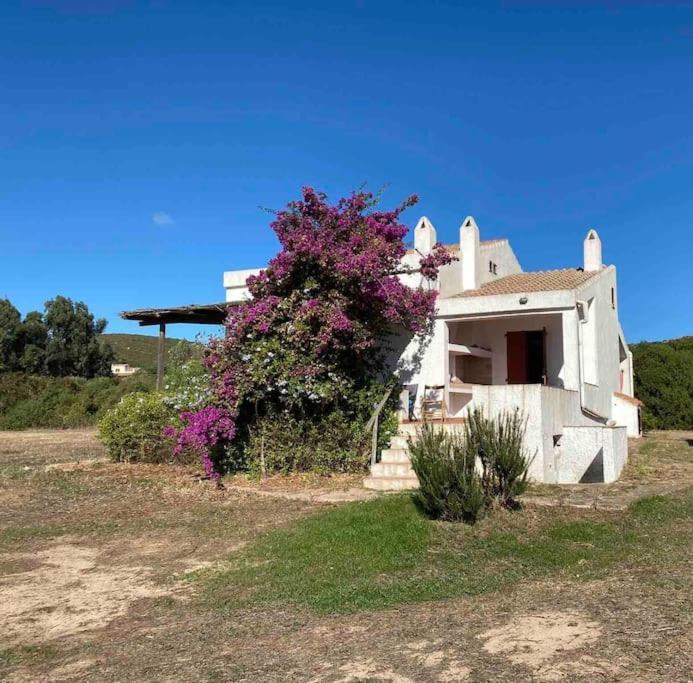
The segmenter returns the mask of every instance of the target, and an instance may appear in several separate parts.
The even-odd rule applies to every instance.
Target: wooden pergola
[[[178,323],[189,324],[216,325],[222,325],[227,317],[229,305],[228,303],[217,303],[213,304],[193,304],[185,306],[166,308],[147,308],[121,312],[120,317],[126,320],[137,321],[140,326],[146,326],[159,325],[159,332],[157,354],[157,389],[161,391],[163,387],[166,329],[166,325]]]

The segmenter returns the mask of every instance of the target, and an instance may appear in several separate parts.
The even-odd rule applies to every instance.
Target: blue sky
[[[110,322],[109,331],[142,331],[116,316],[121,309],[223,300],[222,271],[263,265],[278,248],[263,207],[280,208],[308,183],[336,198],[361,185],[384,192],[384,203],[393,204],[415,192],[422,202],[405,216],[411,226],[422,213],[430,217],[443,241],[456,241],[461,219],[474,214],[485,238],[508,236],[525,270],[581,265],[581,242],[589,227],[597,227],[604,244],[604,261],[618,266],[621,318],[629,341],[669,338],[693,333],[693,4],[672,2],[323,2],[159,2],[26,0],[0,3],[0,292],[26,313],[57,293],[81,300]],[[191,337],[198,329],[175,325],[168,334]]]

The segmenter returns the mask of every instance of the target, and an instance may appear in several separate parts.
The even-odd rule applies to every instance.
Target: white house
[[[138,372],[141,368],[132,366],[126,363],[112,363],[111,366],[111,371],[112,375],[120,377],[130,376]]]
[[[458,256],[458,260],[440,269],[438,280],[430,285],[439,291],[433,333],[428,339],[404,339],[393,356],[393,364],[402,383],[400,432],[372,468],[365,486],[385,490],[416,486],[416,478],[409,464],[406,438],[431,404],[440,408],[436,417],[449,428],[460,422],[470,408],[482,407],[488,416],[519,407],[527,420],[526,446],[536,454],[529,471],[534,480],[547,483],[607,482],[617,480],[627,458],[627,436],[640,436],[638,402],[633,396],[632,356],[619,324],[616,267],[603,265],[601,240],[595,230],[589,230],[584,242],[583,267],[524,273],[507,239],[481,241],[475,218],[467,217],[461,227],[459,244],[446,246]],[[415,227],[414,247],[404,258],[404,264],[416,268],[420,256],[429,254],[436,242],[436,230],[425,216]],[[259,270],[226,272],[223,276],[227,302],[246,299],[245,278]],[[423,283],[420,274],[402,275],[403,280],[415,287]]]

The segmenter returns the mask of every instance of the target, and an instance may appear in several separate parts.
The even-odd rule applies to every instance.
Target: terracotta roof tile
[[[634,397],[629,396],[620,392],[614,392],[614,396],[615,396],[622,400],[632,404],[636,406],[640,406],[643,405],[642,401]]]
[[[585,272],[579,269],[561,269],[557,270],[519,273],[503,277],[484,284],[480,288],[463,292],[455,296],[462,297],[469,297],[498,295],[545,291],[566,290],[574,289],[599,273],[593,272]]]

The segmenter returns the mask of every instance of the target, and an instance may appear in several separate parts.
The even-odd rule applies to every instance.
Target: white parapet
[[[258,275],[262,269],[256,268],[252,269],[229,271],[223,273],[223,285],[225,289],[227,302],[238,302],[251,298],[246,285],[247,278],[252,275]]]

